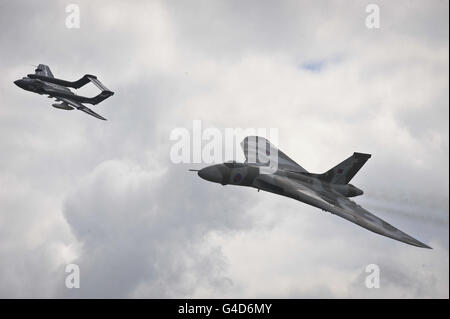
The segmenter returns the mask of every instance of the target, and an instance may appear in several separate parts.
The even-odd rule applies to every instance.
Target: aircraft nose
[[[23,88],[24,84],[23,85],[23,80],[20,79],[15,81],[14,80],[14,84],[21,88]]]
[[[210,166],[205,168],[204,168],[199,171],[198,174],[201,178],[211,182],[222,183],[223,179],[223,175],[222,174],[216,166]]]

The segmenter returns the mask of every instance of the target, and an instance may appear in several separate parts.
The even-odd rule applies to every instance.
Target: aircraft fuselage
[[[290,184],[302,184],[309,188],[319,192],[324,190],[328,191],[332,190],[346,197],[355,197],[363,194],[364,192],[351,184],[334,184],[325,182],[315,177],[315,174],[295,172],[281,169],[273,169],[262,166],[252,165],[245,163],[230,162],[230,163],[217,164],[206,167],[199,171],[198,174],[202,179],[224,185],[232,185],[252,187],[266,191],[290,197],[281,188],[274,187],[272,183],[266,183],[263,181],[272,175],[275,177],[284,181],[283,185]],[[289,182],[294,180],[295,183]]]

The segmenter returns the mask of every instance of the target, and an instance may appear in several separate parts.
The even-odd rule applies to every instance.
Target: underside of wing
[[[314,193],[316,198],[320,198],[325,202],[322,204],[328,203],[328,205],[323,205],[323,209],[337,215],[371,231],[390,238],[415,246],[425,248],[432,248],[401,231],[385,221],[371,213],[354,202],[339,194],[332,192],[315,192],[311,190],[307,190],[306,193]],[[298,190],[301,191],[305,194],[305,190]]]
[[[332,207],[329,211],[365,228],[381,235],[418,247],[427,248],[432,248],[427,245],[419,241],[405,233],[378,217],[368,211],[349,199],[340,195],[336,195],[337,205]]]
[[[99,119],[104,120],[106,121],[107,119],[96,113],[89,108],[85,106],[82,108],[80,108],[78,109],[90,115]]]
[[[96,118],[107,121],[107,119],[98,114],[89,108],[80,103],[79,102],[70,100],[71,99],[63,98],[60,97],[57,99],[68,104],[71,106],[75,107],[75,108],[88,114]]]
[[[258,178],[254,186],[258,188],[293,198],[324,210],[348,220],[362,227],[379,234],[408,244],[424,248],[432,248],[401,231],[390,224],[379,218],[347,198],[337,193],[327,190],[316,190],[311,188],[304,184],[285,177],[267,174]]]
[[[241,146],[244,152],[246,159],[246,163],[268,166],[276,167],[280,169],[290,170],[297,172],[307,172],[304,168],[291,159],[280,150],[273,145],[266,139],[262,137],[256,136],[248,136],[241,142]]]

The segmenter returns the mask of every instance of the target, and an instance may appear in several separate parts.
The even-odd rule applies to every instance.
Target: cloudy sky
[[[187,297],[362,298],[449,298],[449,15],[448,1],[375,1],[380,10],[380,28],[369,29],[365,26],[367,1],[94,1],[1,1],[0,6],[0,56],[3,74],[0,81],[0,298],[59,297],[183,298]],[[310,172],[324,172],[356,151],[371,153],[372,157],[352,182],[366,193],[355,200],[378,216],[433,248],[421,249],[379,236],[351,223],[294,200],[250,189],[208,183],[187,170],[203,164],[174,164],[168,156],[174,143],[169,136],[176,127],[192,131],[193,120],[201,120],[204,128],[278,128],[278,146]],[[93,108],[109,120],[102,122],[81,112],[53,109],[49,99],[20,90],[11,82],[29,73],[40,63],[49,64],[55,76],[73,81],[86,73],[96,74],[116,95]],[[80,289],[65,288],[66,266],[72,262],[80,266]],[[380,267],[380,289],[368,289],[365,284],[366,266],[373,263]],[[76,3],[80,10],[80,29],[66,28],[66,5]],[[96,90],[84,87],[78,92],[91,95]]]

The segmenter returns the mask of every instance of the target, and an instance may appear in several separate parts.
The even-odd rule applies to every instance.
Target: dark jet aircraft
[[[228,184],[242,186],[246,186],[292,198],[342,217],[358,225],[381,235],[412,245],[425,248],[432,248],[404,233],[371,213],[349,199],[351,197],[362,195],[364,191],[348,183],[355,175],[371,156],[370,154],[356,153],[328,171],[322,174],[309,173],[303,168],[275,147],[267,140],[261,137],[250,136],[245,138],[241,143],[246,159],[245,163],[230,162],[209,166],[198,171],[198,175],[203,179],[224,185]]]
[[[65,110],[71,110],[75,108],[99,119],[107,120],[81,103],[86,103],[96,105],[115,93],[109,90],[98,80],[96,76],[87,74],[80,79],[73,82],[55,78],[47,65],[39,64],[34,74],[29,74],[25,77],[14,82],[16,85],[25,90],[40,94],[48,95],[49,98],[55,98],[57,102],[61,102],[60,104],[56,103],[52,104],[53,107]],[[71,91],[68,87],[77,89],[89,83],[90,81],[101,90],[100,94],[92,98],[77,95]]]

